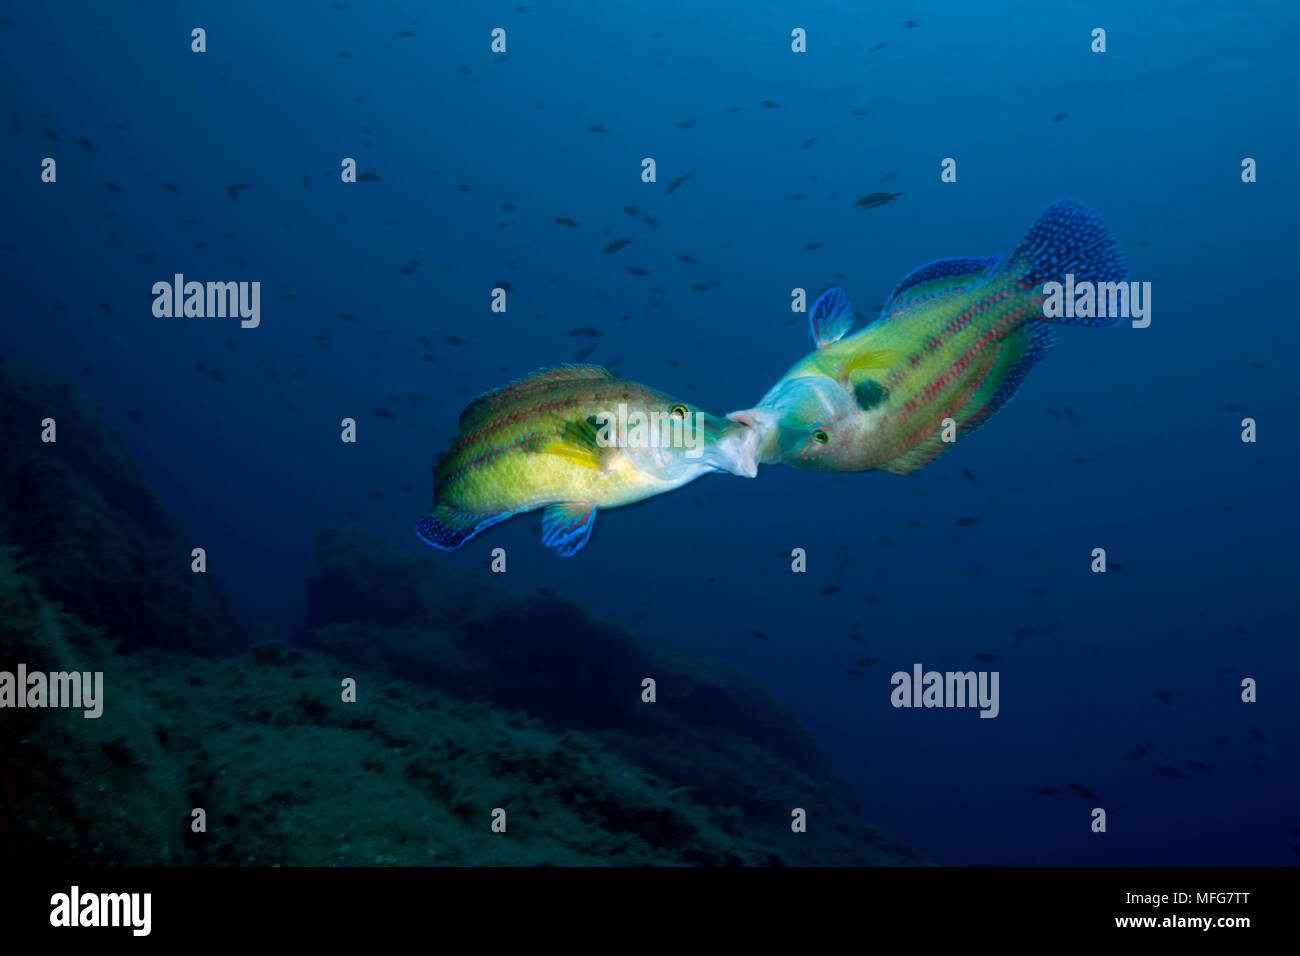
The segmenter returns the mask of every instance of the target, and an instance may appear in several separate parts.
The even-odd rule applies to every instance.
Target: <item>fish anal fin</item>
[[[1054,329],[1047,323],[1034,321],[1019,327],[1002,341],[993,368],[981,387],[967,404],[958,413],[958,438],[964,438],[978,428],[1013,398],[1032,367],[1045,357],[1055,344],[1056,337]]]
[[[956,442],[947,442],[943,440],[941,426],[930,435],[926,437],[908,452],[878,466],[878,470],[897,475],[907,474],[926,466],[953,446]]]
[[[516,512],[510,511],[487,515],[464,512],[447,505],[436,505],[429,515],[413,526],[417,536],[427,544],[444,551],[453,551],[458,549],[466,542],[488,527],[512,517]]]

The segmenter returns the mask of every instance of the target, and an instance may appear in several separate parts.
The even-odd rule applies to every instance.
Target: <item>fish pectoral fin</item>
[[[593,416],[585,419],[574,419],[565,421],[557,436],[543,444],[539,450],[544,454],[557,455],[578,465],[596,470],[603,469],[606,450],[598,440],[598,431],[600,424]]]
[[[599,450],[591,450],[571,445],[561,441],[556,441],[545,444],[541,449],[541,453],[559,456],[580,466],[598,470],[602,468],[602,460]]]
[[[567,557],[573,555],[587,543],[593,527],[597,509],[594,504],[587,502],[564,502],[548,506],[543,513],[542,540],[544,545],[555,549],[558,556]]]
[[[898,353],[890,349],[863,349],[856,352],[849,357],[843,368],[843,376],[852,383],[856,384],[855,379],[866,377],[864,373],[891,369],[898,363]]]
[[[493,514],[469,513],[443,504],[435,506],[431,513],[413,527],[417,536],[427,544],[440,550],[451,551],[459,549],[462,545],[483,530],[512,516],[516,512],[510,511]]]

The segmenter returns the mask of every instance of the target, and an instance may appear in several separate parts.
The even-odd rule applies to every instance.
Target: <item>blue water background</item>
[[[1010,252],[1045,205],[1066,194],[1093,205],[1124,244],[1135,277],[1155,288],[1150,328],[1069,329],[1011,404],[962,446],[914,476],[818,474],[771,466],[756,481],[717,475],[642,505],[601,514],[591,544],[570,561],[542,549],[532,517],[497,526],[452,558],[486,575],[489,549],[507,548],[509,588],[547,587],[647,637],[720,657],[761,681],[813,731],[877,822],[945,864],[1296,863],[1297,766],[1295,302],[1298,8],[1286,3],[525,3],[347,3],[5,4],[0,34],[2,352],[61,370],[103,406],[165,505],[180,515],[252,622],[288,639],[301,623],[312,538],[326,527],[354,523],[416,553],[410,527],[430,505],[430,465],[471,396],[597,343],[590,360],[719,412],[750,406],[808,347],[803,317],[790,314],[790,289],[840,283],[865,316],[911,268],[936,258]],[[998,670],[1002,713],[891,708],[889,675],[917,664]],[[262,326],[245,331],[234,320],[154,318],[151,286],[179,272],[192,279],[261,281]],[[338,182],[342,156],[381,178],[348,186]],[[515,288],[505,315],[490,312],[490,289],[504,278]],[[854,200],[878,189],[903,193],[895,203],[860,211]],[[1126,570],[1090,574],[1096,546]],[[339,442],[339,421],[358,419],[359,443]],[[1259,681],[1259,703],[1239,701],[1242,677]],[[790,573],[791,548],[807,548],[809,572]],[[43,157],[58,159],[58,184],[38,180]],[[507,30],[507,56],[489,51],[492,27]],[[1089,831],[1093,806],[1108,810],[1108,833]],[[1242,158],[1258,160],[1259,183],[1241,182]],[[658,183],[639,180],[644,156],[657,158]],[[1107,29],[1108,52],[1090,53],[1092,28]],[[958,182],[940,182],[942,158],[957,158]],[[189,51],[194,26],[206,28],[208,53]],[[792,28],[807,30],[808,53],[790,52]],[[1258,443],[1239,440],[1245,416],[1258,421]]]

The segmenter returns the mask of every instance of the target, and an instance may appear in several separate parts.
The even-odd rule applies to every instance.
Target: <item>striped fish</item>
[[[1073,284],[1128,282],[1125,255],[1103,222],[1091,210],[1074,200],[1059,200],[1043,213],[1012,257],[959,258],[934,261],[911,272],[895,288],[878,319],[849,336],[855,318],[841,289],[829,289],[816,300],[811,315],[814,350],[797,363],[754,407],[727,416],[760,430],[758,461],[826,471],[862,471],[876,469],[901,475],[923,467],[978,428],[1013,397],[1031,368],[1047,354],[1056,340],[1052,324],[1115,325],[1119,317],[1044,317],[1045,284],[1073,278]]]
[[[569,365],[543,369],[475,399],[461,414],[458,434],[434,470],[434,508],[414,529],[429,546],[454,551],[486,528],[521,513],[543,508],[543,543],[568,557],[582,548],[590,536],[598,508],[625,505],[681,487],[701,475],[720,470],[753,478],[757,471],[756,448],[758,433],[741,423],[729,421],[640,384],[618,379],[600,365]]]

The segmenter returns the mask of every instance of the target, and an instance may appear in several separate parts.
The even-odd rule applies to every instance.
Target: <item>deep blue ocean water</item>
[[[756,480],[714,475],[638,506],[601,513],[591,544],[571,560],[542,548],[534,515],[491,528],[452,558],[487,575],[488,551],[507,548],[509,588],[548,588],[651,639],[704,651],[752,675],[798,715],[852,783],[870,818],[940,862],[958,864],[1293,864],[1298,858],[1297,704],[1294,305],[1298,70],[1299,10],[1286,3],[551,3],[320,3],[4,4],[0,26],[0,273],[5,276],[0,351],[62,371],[103,406],[166,507],[180,515],[249,619],[288,640],[303,620],[303,581],[319,531],[350,522],[417,552],[411,526],[430,506],[430,466],[472,396],[595,344],[587,359],[721,413],[752,405],[808,347],[804,316],[790,313],[790,289],[840,283],[866,316],[910,269],[937,258],[1010,252],[1049,202],[1073,195],[1096,209],[1123,244],[1135,279],[1154,287],[1149,328],[1068,328],[1010,405],[961,446],[914,475],[828,474],[765,466]],[[1000,714],[892,708],[889,675],[915,665],[1000,672]],[[199,280],[261,282],[261,323],[153,316],[151,287],[177,273]],[[514,288],[505,315],[490,311],[490,290],[504,279]],[[880,208],[856,209],[858,197],[880,190],[902,194]],[[378,179],[341,184],[343,156]],[[357,445],[338,441],[341,418],[361,423]],[[1096,546],[1124,570],[1089,572]],[[808,573],[790,573],[793,547],[808,550]],[[1106,834],[1089,831],[1092,806],[1108,811]],[[657,158],[658,182],[640,182],[644,156]],[[190,52],[191,28],[206,29],[207,53]],[[42,158],[57,159],[57,183],[41,183]],[[1244,677],[1258,681],[1258,703],[1240,701]],[[506,29],[507,54],[490,51],[492,28]],[[943,158],[957,159],[957,182],[940,181]],[[1257,421],[1258,442],[1241,442],[1243,417]],[[790,51],[793,28],[807,31],[807,53]],[[1257,160],[1258,182],[1242,182],[1243,158]],[[1107,52],[1090,52],[1095,27],[1107,30]]]

